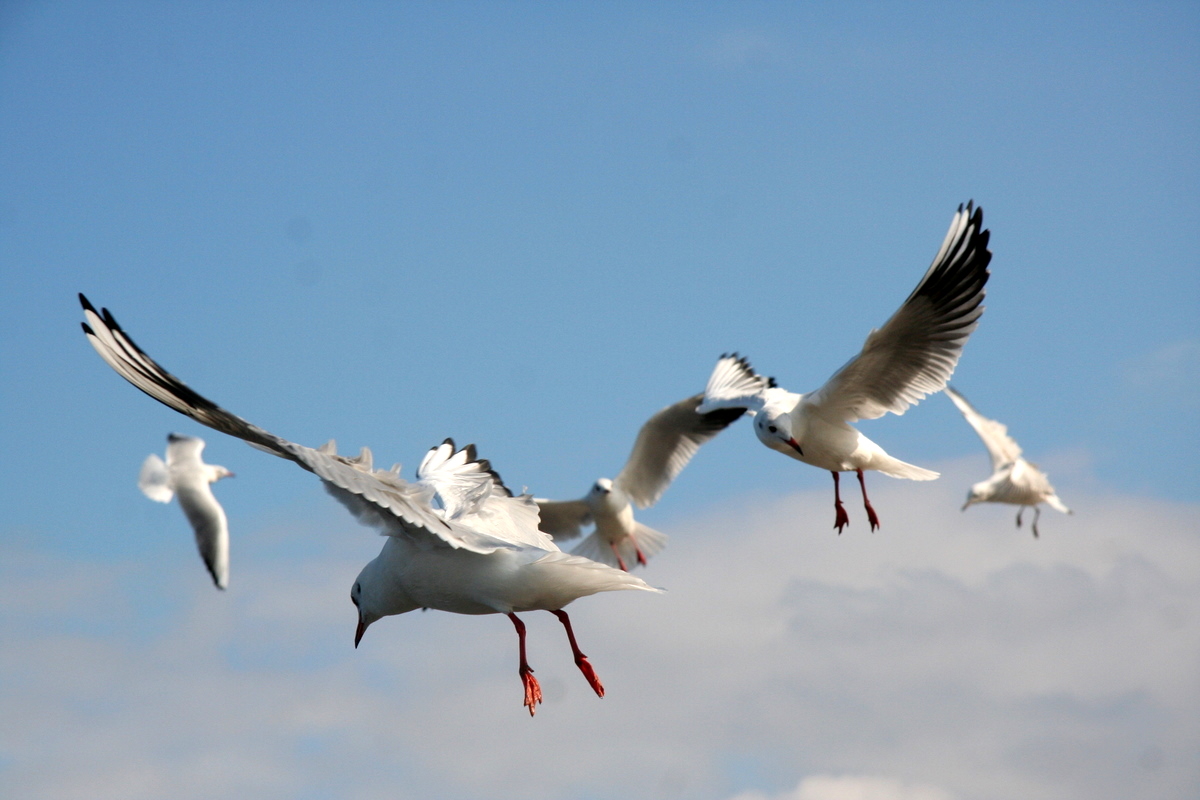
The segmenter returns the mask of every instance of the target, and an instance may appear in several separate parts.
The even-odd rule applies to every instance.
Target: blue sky
[[[994,255],[985,314],[953,381],[984,413],[1002,420],[1079,514],[1043,517],[1039,552],[1003,508],[956,509],[988,464],[977,439],[945,397],[861,427],[896,457],[944,472],[935,489],[870,476],[884,530],[869,538],[858,514],[840,540],[829,529],[828,475],[767,453],[742,425],[708,445],[645,520],[673,537],[646,579],[672,590],[666,597],[584,600],[609,636],[592,660],[629,664],[596,726],[615,725],[643,660],[612,617],[652,607],[661,625],[687,630],[686,563],[733,593],[750,577],[733,542],[805,541],[843,550],[870,579],[773,564],[780,593],[763,613],[787,620],[805,580],[850,603],[845,631],[869,630],[913,577],[960,582],[979,602],[982,629],[1003,641],[1009,620],[994,605],[1010,569],[1052,599],[1127,589],[1128,561],[1161,572],[1165,595],[1137,613],[1180,622],[1152,644],[1195,671],[1200,640],[1197,554],[1200,338],[1195,220],[1200,219],[1200,12],[1191,4],[485,4],[14,3],[0,10],[0,371],[8,457],[1,466],[7,651],[0,681],[39,698],[37,680],[63,681],[64,655],[99,650],[114,664],[111,680],[79,683],[0,722],[0,783],[46,797],[108,779],[129,798],[184,784],[246,722],[235,702],[208,733],[168,728],[162,705],[133,696],[123,659],[150,664],[147,686],[188,662],[219,670],[206,686],[222,696],[270,696],[270,685],[315,698],[333,684],[361,690],[327,700],[333,722],[318,734],[283,723],[256,733],[264,751],[212,789],[269,796],[330,796],[333,774],[367,795],[403,774],[414,797],[480,797],[503,776],[513,796],[618,798],[638,775],[660,796],[800,798],[840,776],[917,798],[1066,797],[1118,789],[982,761],[963,773],[880,740],[871,750],[845,731],[828,754],[811,731],[783,727],[776,742],[812,753],[804,760],[732,745],[745,730],[729,726],[689,752],[714,772],[685,782],[635,766],[611,781],[587,763],[527,786],[497,765],[474,785],[408,754],[368,770],[354,729],[384,705],[412,726],[454,725],[409,697],[414,676],[464,657],[462,683],[444,690],[461,714],[492,702],[475,726],[512,745],[537,743],[520,717],[506,621],[427,615],[371,630],[381,652],[351,651],[350,580],[380,544],[325,497],[311,476],[192,423],[130,388],[97,358],[80,333],[77,291],[110,308],[140,345],[200,392],[275,433],[312,446],[331,438],[409,467],[445,436],[477,444],[509,483],[551,497],[573,497],[621,467],[638,426],[656,409],[701,389],[718,354],[736,349],[793,391],[816,389],[904,299],[930,261],[959,202],[982,205]],[[1070,705],[1080,750],[1122,764],[1090,733],[1171,730],[1136,755],[1157,765],[1156,797],[1195,783],[1200,765],[1169,758],[1197,744],[1167,723],[1198,710],[1196,691],[1131,670],[1078,699],[1065,684],[1028,690],[1046,703],[1013,728],[1006,752],[1068,737],[1054,715]],[[208,460],[239,473],[217,487],[235,534],[230,592],[212,593],[177,510],[145,502],[134,486],[139,464],[172,430],[205,436]],[[16,740],[35,717],[87,731],[122,723],[172,740],[133,735],[122,755],[85,757],[67,735],[48,730],[38,752],[67,764],[52,776]],[[913,617],[913,685],[937,684],[949,643],[920,603]],[[722,548],[709,523],[758,506],[795,510],[783,530],[747,524]],[[265,648],[257,601],[306,610]],[[839,709],[868,730],[912,695]],[[598,712],[577,693],[533,722],[559,714],[584,726]],[[961,535],[982,551],[941,567],[935,553]],[[791,677],[856,697],[836,670]],[[943,529],[921,528],[934,515],[913,498],[950,505]],[[906,741],[963,716],[914,720]],[[402,661],[411,637],[427,648],[431,666]],[[1097,624],[1075,654],[1122,634]],[[166,783],[113,780],[113,764]],[[908,535],[914,547],[901,558],[883,540]],[[796,714],[823,720],[812,698],[798,699]],[[295,765],[328,762],[325,779]]]

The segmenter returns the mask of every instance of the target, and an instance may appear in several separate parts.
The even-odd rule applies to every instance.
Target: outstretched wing
[[[452,547],[487,553],[512,543],[474,530],[460,522],[444,519],[432,503],[436,489],[421,481],[411,485],[400,478],[397,471],[372,471],[370,451],[365,448],[358,458],[347,458],[336,454],[331,446],[313,449],[283,439],[227,411],[196,392],[160,366],[133,342],[106,308],[99,313],[81,293],[80,298],[87,321],[82,327],[90,342],[105,361],[136,387],[155,399],[213,429],[242,439],[257,447],[294,462],[317,475],[325,482],[327,489],[365,523],[374,524],[391,534],[403,532],[416,536],[428,534]]]
[[[969,204],[959,207],[940,250],[919,284],[897,311],[881,328],[870,332],[861,352],[834,374],[824,386],[804,398],[806,403],[848,421],[877,418],[888,412],[900,414],[926,396],[943,389],[955,368],[965,344],[983,311],[982,303],[991,254],[987,248],[990,232],[982,228],[982,209]]]
[[[1006,426],[1000,422],[984,417],[960,394],[948,385],[944,390],[980,437],[991,456],[994,471],[998,471],[1002,467],[1015,461],[1022,455],[1022,450],[1013,438],[1008,435]]]
[[[709,441],[744,414],[747,409],[743,407],[720,408],[704,414],[696,412],[706,395],[698,394],[663,408],[649,419],[640,430],[629,458],[614,482],[623,491],[641,508],[653,505],[703,444]]]
[[[706,414],[719,409],[740,408],[755,413],[763,408],[766,390],[776,386],[774,379],[756,374],[747,359],[735,353],[721,355],[708,381],[702,401],[696,409],[697,413]]]
[[[551,536],[557,541],[568,541],[581,535],[583,527],[592,524],[593,520],[590,508],[584,500],[556,501],[535,497],[539,510],[539,528]]]

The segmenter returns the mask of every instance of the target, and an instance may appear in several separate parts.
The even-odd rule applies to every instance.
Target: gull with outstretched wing
[[[862,350],[813,393],[797,394],[778,387],[773,380],[756,374],[745,359],[734,354],[721,356],[710,378],[699,413],[725,408],[744,408],[755,413],[754,432],[767,447],[832,473],[835,491],[835,528],[840,532],[850,521],[840,498],[839,475],[843,470],[856,472],[871,530],[880,524],[866,493],[863,470],[877,470],[895,478],[933,480],[937,473],[897,460],[849,424],[858,420],[878,418],[889,412],[900,415],[929,394],[942,390],[953,373],[966,342],[983,312],[984,288],[989,276],[989,231],[983,229],[983,211],[970,202],[958,208],[941,247],[921,281],[891,318],[868,336]]]
[[[217,588],[227,589],[229,572],[229,533],[226,513],[211,491],[211,484],[225,477],[233,477],[233,473],[224,467],[204,463],[201,456],[206,443],[201,438],[169,433],[165,461],[154,453],[145,459],[139,474],[138,486],[148,498],[166,504],[176,497],[193,530],[199,553]]]
[[[1040,503],[1044,502],[1056,510],[1068,514],[1073,513],[1059,498],[1045,473],[1022,457],[1022,449],[1008,433],[1005,425],[982,415],[959,393],[948,385],[944,390],[982,440],[991,457],[993,469],[992,476],[971,486],[963,511],[975,503],[990,502],[1020,505],[1015,524],[1020,528],[1025,507],[1034,507],[1034,518],[1031,525],[1033,536],[1039,537],[1037,525],[1040,514]]]
[[[642,426],[627,462],[615,479],[599,478],[584,498],[560,502],[537,497],[540,513],[540,528],[560,542],[580,537],[585,526],[594,525],[594,530],[571,552],[627,570],[631,562],[642,565],[665,546],[668,536],[639,522],[634,518],[633,505],[644,508],[655,504],[701,446],[742,416],[744,408],[718,409],[705,414],[696,411],[704,395],[697,394],[661,409]]]
[[[161,367],[133,342],[106,308],[98,312],[81,293],[86,337],[103,359],[134,386],[173,409],[219,431],[242,439],[254,446],[295,463],[320,477],[326,489],[360,520],[387,535],[381,553],[362,569],[350,593],[358,612],[355,647],[369,625],[381,618],[426,607],[461,614],[506,614],[519,634],[520,674],[524,689],[524,703],[532,716],[542,699],[541,690],[526,659],[525,627],[515,612],[547,609],[565,626],[575,662],[596,694],[603,697],[604,689],[578,645],[564,607],[578,598],[604,591],[630,589],[658,591],[638,578],[586,558],[561,552],[550,536],[538,529],[538,507],[529,495],[514,497],[487,461],[476,457],[474,445],[459,449],[449,439],[429,451],[419,466],[415,483],[399,478],[400,466],[376,471],[369,448],[352,458],[338,455],[333,441],[314,449],[285,440],[217,406]]]

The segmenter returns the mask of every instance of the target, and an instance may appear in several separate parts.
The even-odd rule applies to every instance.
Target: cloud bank
[[[328,520],[307,519],[237,536],[230,592],[213,592],[193,554],[175,564],[96,564],[10,544],[1,563],[0,790],[7,796],[74,798],[212,797],[589,798],[641,797],[758,800],[952,800],[1191,797],[1200,774],[1200,536],[1196,506],[1108,494],[1070,497],[1076,516],[1043,515],[1040,541],[1015,527],[1008,507],[977,507],[960,514],[961,482],[906,483],[873,476],[872,495],[884,527],[871,535],[856,504],[848,502],[852,525],[840,538],[831,530],[832,504],[828,490],[744,499],[656,524],[673,538],[643,575],[668,594],[588,597],[570,607],[576,632],[609,692],[598,700],[574,668],[560,625],[549,613],[529,613],[530,659],[546,692],[546,704],[532,721],[522,710],[515,636],[507,619],[418,612],[378,622],[355,652],[348,586],[379,543],[330,504]],[[290,556],[285,544],[308,536],[323,544]]]

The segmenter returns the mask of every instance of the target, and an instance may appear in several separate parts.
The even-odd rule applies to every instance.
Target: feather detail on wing
[[[1006,426],[1000,422],[984,417],[964,397],[948,385],[944,390],[982,440],[991,457],[994,471],[1014,462],[1022,455],[1022,449],[1012,437],[1008,435]]]
[[[199,552],[217,588],[225,589],[228,583],[229,563],[229,539],[227,518],[223,509],[215,498],[207,481],[197,480],[177,487],[179,503],[192,527]]]
[[[82,326],[90,342],[104,360],[133,385],[155,399],[213,429],[240,438],[261,449],[295,462],[322,478],[328,491],[364,522],[391,534],[430,535],[450,546],[482,553],[533,542],[545,549],[556,549],[549,537],[537,531],[536,507],[531,498],[513,498],[485,462],[463,459],[475,465],[466,471],[483,471],[495,478],[488,491],[491,496],[471,514],[447,520],[433,504],[440,489],[445,489],[452,505],[466,503],[466,499],[451,488],[460,479],[443,474],[437,467],[427,467],[427,476],[411,485],[392,471],[373,471],[370,451],[365,448],[355,459],[337,455],[331,442],[317,450],[285,440],[223,409],[196,392],[156,363],[125,334],[107,309],[98,312],[81,293],[80,300],[88,322]],[[452,472],[466,465],[448,457]]]
[[[942,389],[952,375],[970,333],[976,328],[981,313],[991,254],[987,248],[990,232],[982,228],[982,210],[970,203],[959,207],[937,256],[911,295],[882,327],[870,333],[861,352],[835,373],[824,386],[804,398],[807,405],[846,422],[879,417],[888,412],[900,414],[926,396]]]
[[[661,409],[642,426],[628,460],[613,482],[642,509],[654,504],[702,445],[713,438],[745,413],[745,407],[721,408],[702,414],[696,411],[705,395],[698,394]]]
[[[152,453],[144,461],[139,474],[138,487],[148,498],[161,503],[167,503],[171,501],[174,493],[169,484],[169,479],[166,465],[158,455]]]
[[[709,379],[701,402],[695,410],[700,414],[706,414],[719,409],[742,408],[754,413],[762,409],[764,401],[764,393],[766,389],[776,387],[774,379],[756,374],[748,361],[736,353],[723,354],[719,359]]]
[[[539,529],[553,537],[555,541],[568,541],[581,535],[583,527],[592,524],[593,520],[590,508],[584,500],[556,501],[535,497],[539,510]]]

